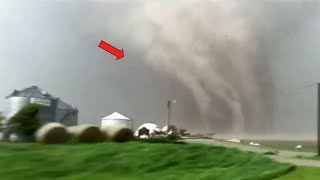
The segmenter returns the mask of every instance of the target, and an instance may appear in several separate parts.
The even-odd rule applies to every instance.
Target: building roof
[[[16,97],[30,97],[39,98],[43,98],[56,99],[53,96],[46,92],[41,90],[41,89],[36,86],[33,86],[26,88],[22,90],[14,90],[13,93],[12,93],[8,96],[5,98]]]
[[[15,90],[8,96],[5,98],[16,97],[23,97],[38,98],[55,99],[57,100],[57,108],[60,109],[76,109],[76,108],[59,99],[60,98],[56,98],[47,92],[40,89],[40,88],[36,86],[33,86],[26,88],[22,90]]]
[[[104,120],[132,120],[128,118],[121,114],[117,112],[115,112],[101,119]]]

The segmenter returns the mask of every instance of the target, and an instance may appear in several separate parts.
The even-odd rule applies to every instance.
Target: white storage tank
[[[132,120],[117,112],[115,112],[101,119],[101,126],[102,128],[113,127],[119,127],[132,128]]]

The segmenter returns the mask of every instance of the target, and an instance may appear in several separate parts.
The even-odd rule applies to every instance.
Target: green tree
[[[40,110],[41,106],[36,104],[29,104],[23,108],[12,117],[9,119],[8,126],[10,132],[12,133],[16,133],[20,136],[25,137],[32,137],[37,129],[40,127],[40,121],[38,117],[38,114]]]

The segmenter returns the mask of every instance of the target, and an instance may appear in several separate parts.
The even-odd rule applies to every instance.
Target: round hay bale
[[[49,144],[57,144],[66,143],[69,139],[69,134],[68,134],[66,129],[65,126],[59,123],[48,123],[39,128],[36,133],[36,141],[40,143]]]
[[[76,126],[68,127],[68,132],[71,136],[76,142],[87,143],[95,143],[102,142],[106,140],[106,136],[105,135],[98,127],[91,125],[78,125],[80,126]]]
[[[128,128],[125,127],[109,126],[110,127],[106,127],[102,128],[102,130],[112,141],[119,142],[125,142],[130,141],[134,139],[134,134],[132,130]]]

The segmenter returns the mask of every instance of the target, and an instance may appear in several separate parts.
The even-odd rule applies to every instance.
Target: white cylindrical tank
[[[131,121],[126,120],[114,119],[109,119],[105,120],[102,120],[101,122],[101,126],[102,128],[113,127],[131,128]]]
[[[9,100],[9,108],[10,106],[9,112],[7,116],[8,119],[15,115],[21,108],[22,110],[22,108],[30,103],[30,98],[28,97],[10,97]]]

